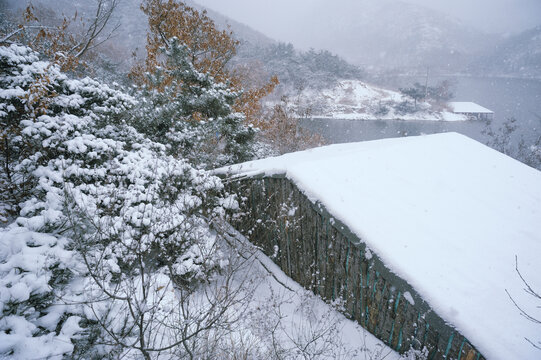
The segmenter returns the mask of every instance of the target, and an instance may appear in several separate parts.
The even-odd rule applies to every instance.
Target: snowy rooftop
[[[477,104],[472,102],[449,102],[449,105],[452,110],[456,113],[474,113],[493,114],[493,111],[492,111]]]
[[[515,270],[515,254],[522,274],[537,291],[541,290],[541,173],[462,135],[447,133],[426,136],[334,145],[238,165],[229,170],[241,175],[284,174],[312,199],[320,201],[334,216],[342,221],[376,253],[391,270],[410,283],[441,317],[453,325],[464,335],[489,359],[540,359],[541,353],[525,340],[541,341],[541,327],[522,316],[507,294],[506,289],[523,309],[541,319],[540,303],[525,293],[524,286]]]

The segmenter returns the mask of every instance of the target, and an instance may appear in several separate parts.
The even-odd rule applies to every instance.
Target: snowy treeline
[[[287,88],[301,90],[305,88],[312,88],[316,89],[331,88],[340,80],[345,79],[361,79],[364,75],[363,71],[358,67],[350,64],[338,56],[328,51],[322,50],[317,51],[313,49],[305,52],[299,51],[291,44],[279,43],[261,47],[245,43],[239,49],[239,53],[234,61],[239,63],[252,62],[260,62],[267,73],[277,75],[280,80]]]

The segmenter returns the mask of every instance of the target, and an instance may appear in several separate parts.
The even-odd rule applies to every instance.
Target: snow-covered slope
[[[414,100],[397,92],[373,86],[358,80],[342,80],[333,88],[320,90],[308,88],[301,93],[298,99],[300,113],[310,113],[312,117],[361,120],[419,120],[442,121],[462,121],[469,120],[466,116],[455,114],[448,109],[441,107],[437,109],[425,102],[417,103],[415,108]]]
[[[354,321],[347,318],[334,307],[324,302],[320,297],[305,289],[289,277],[267,256],[248,242],[241,234],[230,228],[231,241],[238,241],[244,244],[245,253],[253,253],[253,262],[249,261],[235,277],[234,282],[241,282],[257,284],[253,290],[253,297],[247,305],[249,314],[254,314],[243,319],[238,330],[242,335],[250,334],[255,337],[262,336],[260,348],[267,340],[274,329],[279,348],[286,349],[307,346],[304,357],[326,360],[333,360],[338,358],[351,359],[371,359],[408,360],[413,358],[409,353],[402,356],[376,338]],[[294,360],[287,356],[283,359]],[[302,356],[298,352],[296,358]]]
[[[321,201],[332,214],[350,227],[387,265],[391,270],[409,282],[440,316],[457,328],[489,359],[539,359],[540,352],[524,339],[541,341],[541,326],[523,317],[509,296],[525,311],[538,318],[540,302],[524,291],[524,285],[515,269],[515,255],[521,274],[538,293],[541,288],[541,173],[456,132],[428,136],[381,140],[361,143],[334,145],[247,163],[235,166],[229,171],[244,175],[284,173],[302,189],[311,199]]]

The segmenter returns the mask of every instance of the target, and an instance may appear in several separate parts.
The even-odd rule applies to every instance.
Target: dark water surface
[[[452,81],[454,85],[454,101],[470,101],[475,102],[495,112],[493,128],[498,128],[510,117],[516,118],[518,127],[514,137],[514,142],[522,136],[527,142],[541,136],[541,81],[533,80],[497,78],[455,77],[440,77],[432,80],[436,82],[446,79]],[[487,138],[481,133],[487,124],[483,121],[449,122],[415,121],[381,120],[366,121],[331,119],[319,119],[315,118],[302,120],[301,125],[324,136],[328,143],[336,143],[360,141],[403,136],[411,136],[453,131],[463,134],[482,142],[486,142]],[[424,82],[424,78],[401,77],[394,80],[393,87],[408,86],[416,81]]]

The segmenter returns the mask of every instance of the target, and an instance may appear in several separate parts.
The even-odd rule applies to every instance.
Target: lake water
[[[541,136],[541,81],[535,80],[497,78],[458,77],[439,77],[431,80],[431,84],[445,79],[453,81],[454,87],[454,101],[471,101],[479,104],[495,112],[493,124],[493,128],[498,128],[510,117],[516,118],[518,127],[514,140],[523,137],[527,142]],[[300,125],[324,136],[329,143],[337,143],[370,140],[393,137],[420,135],[452,131],[461,133],[482,142],[486,142],[486,137],[481,133],[487,124],[482,121],[451,122],[411,121],[390,121],[386,120],[362,121],[331,119],[316,119],[304,119]],[[424,84],[424,78],[406,77],[400,77],[387,84],[396,88],[410,85],[417,81]]]

